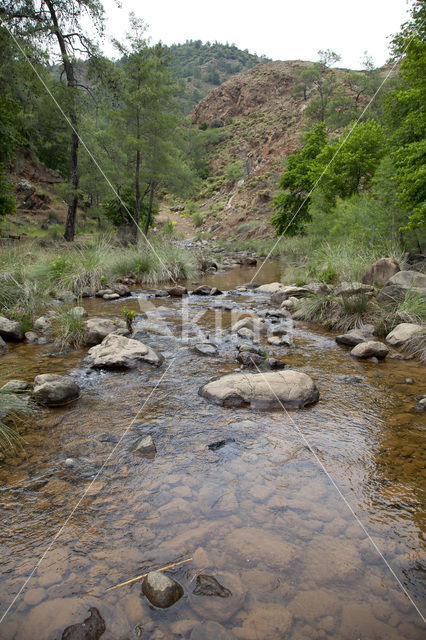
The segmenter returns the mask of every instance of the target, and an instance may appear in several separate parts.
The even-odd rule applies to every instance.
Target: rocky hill
[[[303,132],[311,125],[305,113],[307,107],[316,94],[314,87],[306,88],[305,93],[298,91],[301,70],[313,66],[311,62],[297,60],[269,62],[233,76],[199,102],[190,114],[195,125],[201,128],[220,127],[219,142],[210,148],[210,176],[207,180],[207,187],[202,195],[201,211],[204,215],[202,230],[213,229],[215,235],[238,238],[257,237],[273,234],[269,221],[272,214],[272,200],[284,169],[286,157],[295,151],[301,140]],[[345,69],[330,69],[335,85],[352,100],[349,82],[350,71]],[[366,97],[361,96],[360,104],[366,101]]]

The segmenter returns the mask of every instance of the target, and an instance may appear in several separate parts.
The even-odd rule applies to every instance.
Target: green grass
[[[22,416],[31,412],[31,409],[27,402],[13,393],[0,390],[0,416],[6,413],[6,417],[0,418],[0,452],[15,451],[22,445],[22,438],[19,434],[16,429],[18,423],[22,418]]]
[[[52,324],[53,336],[57,345],[62,349],[68,348],[72,348],[76,349],[82,346],[84,339],[84,320],[81,316],[72,314],[71,312],[72,307],[59,307],[55,308],[55,314],[52,318]]]

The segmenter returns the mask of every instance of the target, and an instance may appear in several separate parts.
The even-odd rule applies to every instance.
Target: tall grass
[[[16,429],[17,424],[23,415],[31,412],[31,408],[25,400],[19,397],[14,393],[8,392],[0,389],[0,451],[3,452],[16,450],[22,443],[22,439]]]

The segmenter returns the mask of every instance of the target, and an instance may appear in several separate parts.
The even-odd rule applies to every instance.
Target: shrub
[[[223,121],[218,118],[213,118],[210,122],[210,126],[209,124],[210,129],[214,129],[223,127],[224,125]]]
[[[208,127],[207,121],[206,123],[205,121],[203,122],[199,125],[199,129],[203,131],[207,129]]]
[[[84,339],[84,320],[80,315],[76,315],[71,312],[72,307],[64,307],[55,309],[55,314],[52,319],[52,328],[55,341],[61,349],[68,348],[72,348],[76,349],[82,346]]]

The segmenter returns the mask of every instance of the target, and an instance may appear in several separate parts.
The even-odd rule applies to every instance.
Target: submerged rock
[[[235,443],[235,439],[231,438],[226,438],[226,439],[214,442],[207,445],[208,449],[212,451],[214,451],[218,450],[222,448],[228,444]]]
[[[385,339],[387,343],[394,347],[398,347],[402,346],[413,337],[413,336],[422,331],[423,327],[421,325],[412,323],[400,323],[387,335]]]
[[[177,602],[183,595],[184,591],[181,585],[176,581],[160,572],[150,571],[144,579],[142,585],[142,592],[154,606],[162,608],[168,608]]]
[[[219,290],[219,289],[215,287],[211,287],[207,285],[202,285],[193,290],[191,295],[212,296],[221,295],[223,292]]]
[[[126,369],[136,368],[140,363],[147,363],[156,366],[160,366],[164,359],[162,355],[157,353],[150,347],[137,340],[131,339],[121,335],[111,334],[104,338],[102,343],[91,348],[88,353],[88,358],[92,367],[97,368]]]
[[[5,340],[14,341],[21,341],[24,339],[24,335],[21,323],[17,321],[8,319],[8,318],[0,316],[0,337]]]
[[[212,596],[224,598],[230,597],[233,594],[230,590],[224,587],[212,576],[201,574],[197,576],[196,585],[193,591],[193,595],[206,596]],[[211,448],[210,444],[208,448]]]
[[[61,640],[97,640],[102,636],[106,629],[105,623],[97,608],[93,607],[89,608],[90,617],[86,618],[83,622],[72,625],[66,628],[62,634]]]
[[[213,621],[209,621],[198,624],[192,629],[191,634],[189,640],[236,640],[236,638],[232,632],[226,629],[218,623]]]
[[[357,345],[351,350],[350,354],[355,357],[361,359],[372,358],[383,359],[389,354],[389,349],[382,343],[378,341],[367,341]]]
[[[125,320],[99,317],[91,317],[85,323],[84,341],[86,345],[96,345],[102,342],[106,336],[112,333],[129,334]]]
[[[255,408],[274,408],[278,409],[282,407],[293,409],[302,408],[316,402],[319,398],[319,392],[313,380],[306,374],[292,370],[288,370],[281,372],[271,372],[252,374],[239,373],[229,374],[207,383],[199,389],[199,395],[216,404],[228,407],[238,407],[249,406]]]
[[[80,398],[80,388],[75,382],[68,378],[60,375],[52,374],[42,374],[35,377],[32,395],[36,402],[43,405],[52,407],[65,405]]]
[[[362,283],[366,284],[381,285],[385,285],[389,280],[393,276],[400,271],[399,263],[393,258],[383,258],[378,260],[369,267],[362,277]]]

